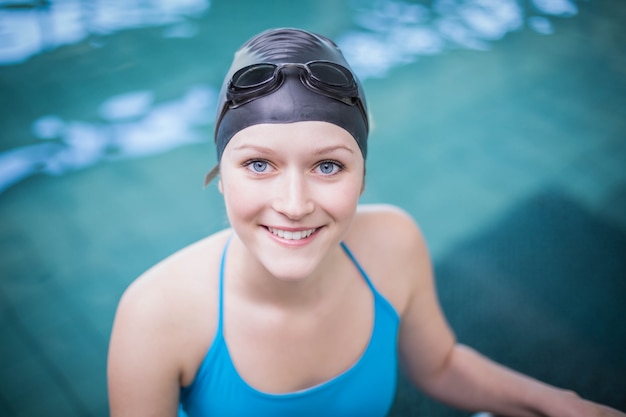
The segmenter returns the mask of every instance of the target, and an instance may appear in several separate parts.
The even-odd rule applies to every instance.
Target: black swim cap
[[[215,139],[218,161],[220,161],[224,150],[230,140],[238,131],[253,125],[265,123],[289,123],[301,121],[323,121],[335,124],[349,132],[356,140],[364,158],[367,153],[367,137],[369,131],[365,98],[362,87],[337,45],[328,38],[302,30],[282,28],[265,31],[246,42],[235,54],[233,62],[221,90],[218,102],[218,113],[215,125]],[[305,86],[298,76],[298,70],[293,68],[283,69],[284,81],[276,90],[235,107],[224,108],[227,103],[227,90],[230,80],[237,71],[250,65],[266,63],[273,64],[304,64],[312,61],[325,61],[340,65],[350,70],[358,88],[356,100],[360,100],[359,106],[347,104],[339,100],[311,90]]]

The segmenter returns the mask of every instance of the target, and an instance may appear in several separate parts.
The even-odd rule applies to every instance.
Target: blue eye
[[[267,171],[269,165],[267,161],[259,160],[252,160],[250,161],[249,161],[245,164],[246,168],[250,170],[255,173],[263,173]]]
[[[336,174],[339,170],[343,169],[342,168],[341,164],[338,163],[333,161],[323,161],[325,162],[321,162],[318,166],[319,172],[323,174],[324,175],[331,175]]]
[[[257,172],[264,172],[267,168],[267,162],[263,161],[255,161],[254,163],[253,161],[252,168]]]

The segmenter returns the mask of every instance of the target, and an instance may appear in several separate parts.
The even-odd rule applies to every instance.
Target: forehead
[[[232,150],[240,150],[247,147],[267,147],[277,150],[291,150],[298,149],[314,151],[324,148],[344,148],[348,151],[360,154],[358,144],[352,135],[344,129],[334,124],[321,121],[302,121],[290,123],[265,123],[253,125],[243,129],[235,134],[226,148],[225,152]]]

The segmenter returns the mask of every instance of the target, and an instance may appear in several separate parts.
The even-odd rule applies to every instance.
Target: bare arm
[[[424,386],[432,396],[455,407],[471,410],[487,410],[501,416],[538,417],[550,416],[559,417],[625,416],[621,412],[584,400],[574,393],[551,386],[500,365],[494,362],[468,347],[456,344],[450,353],[445,366]]]
[[[405,225],[403,230],[413,236],[401,238],[404,249],[396,248],[404,253],[400,263],[405,265],[404,271],[411,271],[405,278],[411,282],[409,299],[403,312],[400,333],[400,354],[412,381],[429,395],[451,406],[472,411],[489,411],[499,415],[515,417],[598,417],[602,416],[625,417],[623,413],[582,399],[574,393],[548,385],[496,363],[468,347],[458,344],[442,313],[437,299],[429,255],[420,233],[416,226]]]
[[[157,295],[146,291],[142,288],[131,287],[121,300],[117,311],[110,343],[107,368],[110,411],[112,417],[140,416],[159,417],[172,417],[177,416],[180,372],[171,353],[177,348],[171,344],[172,333],[159,308],[160,303],[167,302],[165,299],[159,300]]]

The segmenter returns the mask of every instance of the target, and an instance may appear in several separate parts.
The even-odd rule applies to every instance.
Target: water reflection
[[[66,121],[55,115],[46,115],[35,121],[32,126],[33,135],[45,142],[15,149],[0,154],[0,192],[17,182],[31,175],[38,173],[57,175],[76,170],[101,162],[119,159],[143,157],[168,151],[180,146],[203,141],[206,134],[200,133],[197,129],[207,126],[211,122],[216,100],[217,92],[209,86],[196,86],[189,89],[185,95],[179,99],[154,105],[152,93],[147,91],[134,92],[110,98],[101,105],[99,110],[101,117],[107,122],[99,123],[90,123],[79,121]]]
[[[493,42],[503,38],[508,33],[522,29],[526,25],[540,34],[550,34],[554,32],[549,16],[571,17],[577,13],[577,6],[570,0],[533,0],[527,4],[519,0],[434,0],[430,6],[404,1],[359,1],[354,0],[353,4],[356,11],[355,21],[362,30],[352,31],[344,34],[338,41],[355,70],[361,78],[376,77],[384,77],[391,68],[401,64],[414,61],[420,56],[438,54],[447,49],[460,48],[487,50]],[[526,15],[524,10],[530,10],[532,14]]]
[[[527,27],[539,33],[548,35],[555,32],[550,18],[574,16],[578,10],[571,0],[435,0],[427,4],[395,0],[352,0],[354,21],[359,29],[344,32],[337,40],[360,78],[383,77],[393,67],[414,61],[421,56],[438,54],[448,49],[461,48],[488,50],[491,44],[509,33]],[[155,105],[151,91],[137,91],[109,98],[99,108],[103,123],[64,120],[54,115],[44,115],[32,123],[32,132],[42,143],[0,153],[0,192],[15,183],[35,173],[59,174],[89,166],[104,160],[140,157],[166,151],[176,147],[202,140],[194,129],[211,124],[217,87],[197,86],[191,88],[178,100]],[[192,37],[196,35],[196,26],[188,17],[204,15],[210,7],[209,0],[156,0],[148,2],[123,0],[100,2],[65,0],[22,3],[0,0],[0,65],[15,64],[45,50],[69,43],[90,39],[93,46],[106,47],[105,38],[92,36],[109,34],[119,30],[158,25],[164,26],[162,37]]]
[[[186,37],[195,35],[193,24],[186,19],[191,16],[200,16],[209,10],[210,2],[206,0],[155,0],[149,1],[109,0],[105,2],[82,0],[37,0],[33,1],[21,0],[0,0],[0,65],[21,63],[37,53],[64,45],[80,42],[91,37],[110,34],[120,30],[154,26],[166,26],[164,36],[169,37]]]

